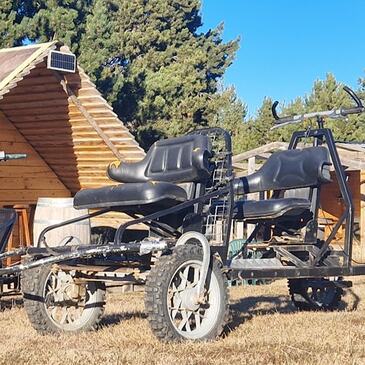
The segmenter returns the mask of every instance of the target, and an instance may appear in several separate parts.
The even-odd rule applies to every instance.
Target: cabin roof
[[[72,74],[60,73],[47,68],[47,56],[51,50],[59,50],[63,43],[55,41],[52,42],[5,49],[0,49],[0,117],[13,125],[54,172],[72,194],[80,189],[114,184],[106,177],[106,167],[111,161],[118,160],[134,162],[143,158],[145,153],[126,126],[118,117],[80,66],[77,67],[76,73]]]
[[[43,62],[44,58],[48,55],[49,51],[56,48],[60,43],[56,41],[46,43],[24,46],[2,49],[0,49],[0,99],[2,99],[4,94],[8,93],[17,83],[19,81],[31,71],[38,63]]]

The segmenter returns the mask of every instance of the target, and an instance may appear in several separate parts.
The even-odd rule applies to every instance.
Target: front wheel
[[[145,304],[151,328],[155,335],[160,339],[165,341],[176,340],[211,340],[221,335],[228,319],[228,288],[227,281],[221,270],[218,260],[212,257],[206,281],[204,296],[198,303],[192,300],[200,277],[203,255],[202,250],[199,246],[188,244],[176,247],[171,255],[161,257],[151,271],[146,281]]]
[[[53,268],[49,266],[43,266],[25,271],[22,275],[22,279],[21,283],[24,300],[24,306],[30,321],[35,329],[40,332],[58,332],[63,331],[70,332],[85,331],[95,329],[99,322],[104,312],[105,297],[105,287],[104,283],[98,282],[78,282],[72,273]]]

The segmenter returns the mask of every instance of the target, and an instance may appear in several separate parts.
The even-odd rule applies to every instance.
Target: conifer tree
[[[289,141],[293,132],[297,130],[304,129],[309,127],[316,128],[317,124],[315,120],[310,120],[297,124],[290,125],[271,131],[270,129],[274,124],[274,120],[271,113],[271,106],[272,100],[269,98],[265,98],[262,105],[259,109],[256,116],[247,121],[242,128],[241,136],[238,140],[240,152],[247,150],[275,141]],[[303,98],[299,97],[282,108],[281,115],[287,116],[317,111],[328,110],[336,108],[353,106],[353,102],[349,96],[343,89],[343,85],[336,81],[335,77],[331,74],[327,74],[325,79],[315,81],[310,94]],[[365,142],[365,115],[351,115],[346,119],[331,120],[327,118],[325,121],[325,127],[331,128],[334,134],[335,139],[339,141],[352,142]],[[356,91],[365,100],[365,83],[363,80],[360,89]]]
[[[25,4],[21,4],[23,2],[8,0],[2,0],[0,3],[0,48],[13,47],[11,46],[20,45],[23,37],[22,32],[20,28],[20,24],[19,8],[23,5],[25,6]]]
[[[324,110],[343,107],[349,107],[354,106],[354,103],[347,93],[343,89],[343,84],[339,83],[332,74],[327,74],[326,79],[322,81],[318,80],[314,84],[312,92],[309,97],[305,99],[306,110],[309,111]],[[350,115],[346,120],[342,119],[338,120],[326,120],[325,126],[331,128],[336,139],[340,141],[365,141],[365,125],[364,123],[365,119],[363,115]]]
[[[112,2],[107,0],[97,0],[94,5],[94,9],[87,19],[86,30],[81,42],[81,62],[86,71],[93,76],[98,86],[105,94],[122,120],[126,122],[146,147],[158,137],[179,135],[195,128],[216,123],[223,101],[235,103],[233,108],[236,112],[235,120],[238,125],[243,123],[244,107],[236,98],[224,98],[227,94],[218,93],[219,81],[233,60],[238,46],[238,40],[224,43],[222,39],[223,25],[202,34],[197,30],[201,26],[200,5],[199,0],[116,0]],[[105,18],[101,14],[112,7],[114,11],[108,11],[109,17]]]
[[[78,54],[78,47],[81,36],[84,32],[86,17],[92,4],[93,0],[2,0],[0,4],[0,33],[2,36],[0,39],[0,47],[7,47],[21,45],[23,41],[38,42],[44,42],[56,39],[65,43],[70,46],[72,50]]]

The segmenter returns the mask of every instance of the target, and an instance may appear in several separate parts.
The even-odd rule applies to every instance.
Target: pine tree
[[[14,1],[8,0],[2,0],[0,6],[0,35],[1,33],[0,43],[1,47],[7,47],[21,45],[24,40],[32,42],[44,42],[56,39],[65,43],[70,46],[72,50],[78,54],[78,46],[81,36],[84,32],[85,20],[93,0],[18,0]]]
[[[343,85],[337,82],[335,78],[332,74],[327,74],[326,79],[322,81],[320,80],[315,82],[311,93],[305,101],[307,111],[312,111],[329,110],[334,108],[347,107],[353,106],[353,102],[347,93],[343,89]],[[336,120],[331,120],[327,119],[325,122],[325,126],[332,129],[336,140],[345,141],[356,141],[362,139],[361,135],[364,135],[365,127],[363,121],[364,117],[360,116],[349,116],[346,120],[342,119]]]
[[[252,149],[261,146],[270,142],[277,139],[278,133],[274,130],[273,132],[271,128],[274,124],[274,119],[272,115],[271,109],[273,102],[271,98],[265,97],[261,106],[258,110],[256,116],[249,119],[248,121],[244,122],[240,132],[240,136],[236,142],[238,146],[237,150],[240,152]]]
[[[172,136],[181,134],[198,127],[216,124],[229,125],[232,130],[236,130],[242,123],[245,112],[244,106],[237,98],[233,90],[218,91],[219,82],[227,68],[232,62],[238,46],[238,40],[223,43],[222,38],[223,24],[205,33],[198,32],[201,22],[199,0],[11,0],[3,0],[0,5],[0,46],[5,47],[20,45],[25,41],[42,42],[57,39],[69,45],[78,58],[81,65],[93,78],[99,89],[113,106],[118,115],[133,131],[145,147],[161,136]],[[222,121],[224,114],[230,119],[226,122]]]
[[[225,43],[222,40],[223,25],[204,34],[197,31],[201,24],[199,0],[118,0],[112,1],[100,0],[95,2],[93,13],[87,17],[86,32],[81,41],[82,55],[80,59],[87,72],[93,76],[98,86],[106,95],[121,119],[128,124],[145,147],[160,136],[173,136],[185,133],[197,127],[206,126],[216,122],[222,102],[217,100],[221,97],[229,103],[233,100],[217,92],[219,81],[227,68],[232,62],[238,46],[238,40]],[[236,123],[242,123],[244,108],[237,105]],[[113,6],[114,11],[106,18],[99,15],[109,6]],[[87,50],[99,53],[93,57],[87,56]],[[212,99],[217,102],[215,108]],[[111,29],[104,33],[105,28]]]
[[[365,114],[362,114],[355,117],[354,118],[356,125],[356,129],[353,135],[354,140],[357,141],[365,143]],[[359,96],[365,106],[365,80],[363,79],[359,79],[359,88],[357,91],[358,96]]]
[[[19,8],[23,5],[25,6],[25,4],[21,4],[23,2],[8,0],[2,0],[0,3],[0,48],[10,47],[21,44],[22,37],[23,38],[19,23]]]
[[[271,98],[265,98],[262,105],[259,109],[257,115],[244,123],[238,142],[240,152],[260,146],[273,141],[289,141],[293,132],[297,130],[305,129],[309,127],[316,128],[317,124],[315,120],[308,120],[301,123],[285,126],[272,131],[270,129],[273,125],[274,120],[271,114]],[[336,108],[353,106],[353,102],[349,96],[343,89],[343,85],[337,82],[335,78],[332,74],[327,74],[325,80],[319,80],[315,81],[310,94],[304,98],[298,97],[287,105],[283,105],[280,116],[290,116],[310,112],[328,110]],[[352,115],[345,119],[331,120],[327,118],[325,121],[325,127],[331,128],[334,134],[335,139],[339,141],[365,142],[365,115]],[[356,92],[365,99],[365,81],[361,81],[361,88]]]
[[[236,153],[240,152],[242,148],[240,144],[242,137],[243,129],[245,125],[244,119],[246,115],[247,111],[246,105],[237,97],[235,89],[231,87],[225,89],[222,87],[220,91],[212,96],[207,105],[207,111],[210,127],[219,127],[230,131],[232,138],[233,148],[233,152]]]
[[[80,55],[78,60],[80,64],[88,70],[92,72],[92,76],[96,82],[96,79],[100,81],[101,73],[104,69],[105,75],[105,80],[110,73],[111,67],[105,67],[108,60],[112,59],[112,55],[118,54],[119,50],[119,42],[115,27],[116,25],[116,12],[117,8],[108,0],[95,0],[90,12],[86,18],[85,23],[85,31],[82,35],[82,41],[80,45]],[[115,64],[119,61],[117,57],[113,59]]]

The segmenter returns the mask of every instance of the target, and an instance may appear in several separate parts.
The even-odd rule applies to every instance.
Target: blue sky
[[[240,98],[247,104],[250,116],[254,114],[265,96],[269,96],[282,102],[286,102],[309,93],[315,79],[324,79],[327,72],[332,72],[339,81],[356,88],[360,77],[365,77],[365,0],[202,0],[203,31],[216,26],[223,21],[225,25],[223,37],[228,40],[241,36],[240,47],[235,61],[226,73],[224,81],[225,85],[234,85]]]

